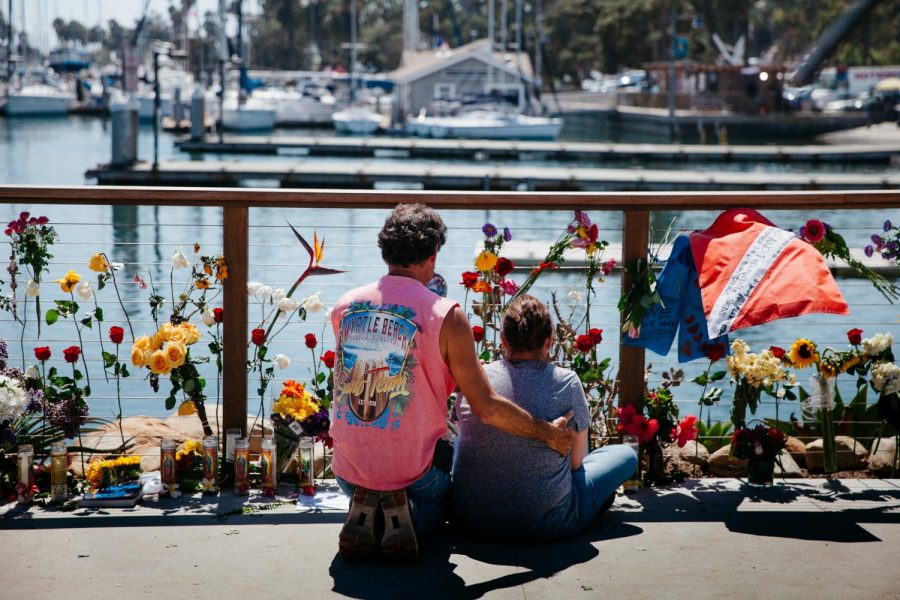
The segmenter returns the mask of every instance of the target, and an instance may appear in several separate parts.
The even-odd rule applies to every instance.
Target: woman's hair
[[[446,242],[446,227],[438,213],[422,204],[402,204],[397,206],[386,220],[383,228],[378,236],[378,243],[384,261],[389,265],[407,266],[421,263],[433,255]]]
[[[523,295],[515,300],[507,307],[502,324],[502,333],[511,351],[534,351],[543,348],[546,341],[552,334],[552,324],[550,315],[546,305],[531,295]]]

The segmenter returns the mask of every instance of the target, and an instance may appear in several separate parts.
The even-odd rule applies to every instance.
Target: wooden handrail
[[[0,204],[21,203],[93,205],[141,205],[223,207],[223,246],[229,267],[229,277],[224,296],[225,324],[222,349],[226,360],[223,376],[223,420],[225,428],[246,428],[247,390],[246,360],[248,299],[246,292],[248,269],[248,209],[262,207],[288,208],[387,209],[404,202],[420,202],[439,209],[550,210],[578,209],[623,212],[623,260],[627,262],[647,255],[650,211],[719,210],[744,206],[765,210],[879,209],[900,207],[900,190],[765,192],[580,192],[576,193],[508,192],[430,192],[408,191],[255,189],[175,187],[63,186],[36,186],[0,185]],[[645,358],[642,350],[619,345],[619,395],[624,402],[639,405],[643,399]]]

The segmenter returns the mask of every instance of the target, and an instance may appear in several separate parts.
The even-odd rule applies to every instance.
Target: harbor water
[[[186,280],[185,271],[176,271],[170,288],[171,256],[179,246],[189,257],[196,242],[204,255],[221,252],[221,210],[186,207],[139,207],[31,206],[22,204],[0,206],[0,219],[13,220],[23,211],[47,215],[59,233],[51,269],[42,285],[42,310],[52,307],[53,301],[70,299],[53,281],[73,268],[89,280],[94,274],[86,267],[91,254],[105,251],[111,260],[126,264],[118,276],[125,306],[137,336],[156,331],[146,302],[151,292],[133,281],[136,274],[166,298],[177,295]],[[376,237],[387,211],[379,210],[258,209],[251,209],[251,280],[287,289],[306,266],[307,257],[285,223],[289,222],[310,239],[315,231],[327,241],[323,265],[347,270],[344,274],[308,279],[294,297],[319,292],[328,307],[348,288],[376,278],[385,271],[376,250]],[[84,170],[110,160],[110,133],[108,120],[70,117],[55,119],[0,119],[0,183],[39,185],[84,185]],[[863,328],[865,337],[889,330],[900,340],[899,306],[890,304],[864,280],[842,277],[837,280],[851,308],[851,316],[811,315],[772,323],[739,332],[755,352],[773,344],[786,347],[798,336],[812,337],[820,346],[847,347],[846,330]],[[565,211],[448,211],[443,214],[450,230],[448,243],[438,257],[438,271],[449,281],[449,296],[463,303],[466,290],[459,284],[461,271],[471,270],[484,222],[511,229],[514,239],[550,243],[560,235],[573,216]],[[38,340],[33,300],[18,310],[26,322],[24,332],[8,312],[0,314],[0,336],[7,340],[12,366],[33,364],[33,347],[49,345],[55,355],[49,364],[63,368],[62,349],[78,338],[71,320],[43,326]],[[96,294],[106,313],[104,326],[83,332],[93,392],[90,402],[91,415],[110,419],[117,411],[115,385],[104,380],[100,350],[101,338],[107,352],[113,348],[104,335],[110,325],[126,325],[113,291],[107,288]],[[797,230],[809,217],[824,220],[845,236],[850,247],[862,248],[887,219],[900,222],[900,211],[825,211],[819,212],[773,211],[765,216],[783,228]],[[271,343],[270,356],[280,352],[293,359],[290,368],[276,373],[279,378],[310,379],[313,366],[311,353],[304,345],[304,334],[314,333],[326,349],[334,346],[324,313],[316,313],[305,322],[292,323]],[[597,286],[591,302],[591,325],[605,330],[600,354],[615,357],[617,345],[619,280],[617,271]],[[756,164],[752,163],[652,165],[657,168],[772,171],[897,173],[890,165],[853,165]],[[533,291],[548,302],[554,292],[562,314],[580,320],[584,308],[566,297],[571,288],[584,292],[580,268],[572,267],[545,274]],[[165,389],[155,396],[140,372],[122,383],[123,414],[164,416]],[[674,232],[708,227],[717,214],[713,212],[654,213],[652,225],[657,239],[671,226]],[[652,363],[651,386],[660,384],[662,371],[681,366],[690,378],[706,368],[706,364],[678,365],[675,352],[663,357],[648,353],[647,362]],[[601,226],[601,238],[620,244],[620,213],[595,213],[590,216]],[[675,390],[682,414],[696,414],[699,388],[687,381]],[[159,160],[204,160],[176,151],[171,134],[160,133]],[[137,154],[146,161],[152,157],[152,128],[142,125]],[[728,419],[731,391],[725,382],[724,400],[710,412],[713,421]],[[208,160],[291,161],[299,158],[207,155]],[[203,366],[210,398],[217,397],[218,382],[209,364]],[[780,418],[801,413],[796,402],[780,402]],[[774,417],[775,404],[765,403],[757,416]],[[642,169],[639,162],[590,166]],[[263,309],[251,299],[251,327]],[[252,413],[258,405],[252,380],[248,405]],[[521,283],[531,267],[518,269],[510,276]],[[805,384],[813,371],[798,371],[798,381]],[[119,351],[124,362],[131,353],[127,341]],[[380,161],[414,162],[404,158],[376,158]],[[198,346],[202,352],[209,340],[208,332]],[[306,162],[343,159],[303,158]]]

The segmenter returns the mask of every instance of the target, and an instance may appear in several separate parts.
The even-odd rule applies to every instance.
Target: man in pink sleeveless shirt
[[[340,554],[349,559],[368,558],[379,551],[388,559],[411,560],[418,555],[416,534],[425,535],[442,521],[446,497],[450,488],[450,474],[432,465],[436,444],[446,431],[448,397],[457,386],[465,395],[475,414],[484,422],[513,434],[538,439],[563,455],[569,453],[575,433],[567,427],[570,412],[551,423],[539,420],[492,390],[476,354],[471,327],[459,305],[430,291],[425,285],[433,276],[437,253],[446,240],[446,228],[438,214],[424,205],[399,205],[388,218],[377,240],[389,273],[374,283],[347,292],[336,304],[331,317],[338,346],[334,374],[334,399],[331,435],[334,440],[333,470],[342,489],[353,499],[340,539]]]

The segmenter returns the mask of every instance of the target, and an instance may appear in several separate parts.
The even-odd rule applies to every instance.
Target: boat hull
[[[275,124],[275,111],[268,109],[252,109],[242,108],[240,109],[225,109],[223,117],[223,125],[226,130],[239,131],[250,131],[269,130],[273,128]]]
[[[8,116],[64,116],[68,114],[69,110],[73,103],[71,99],[63,96],[40,96],[18,95],[14,94],[9,97],[4,107],[5,114]]]

